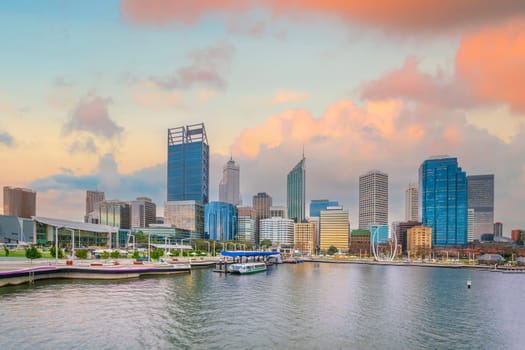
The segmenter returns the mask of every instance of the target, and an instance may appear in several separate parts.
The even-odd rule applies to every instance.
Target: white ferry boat
[[[239,263],[231,264],[229,267],[229,272],[233,274],[247,274],[265,271],[267,270],[267,265],[263,262],[249,262],[247,263]]]

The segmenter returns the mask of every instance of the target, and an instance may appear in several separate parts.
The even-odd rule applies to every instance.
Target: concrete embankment
[[[138,265],[126,263],[117,265],[113,263],[109,264],[98,263],[97,266],[92,266],[91,262],[74,265],[67,265],[63,264],[55,265],[33,265],[27,266],[27,262],[23,261],[0,261],[0,287],[11,285],[16,285],[26,283],[34,283],[35,281],[47,279],[87,279],[110,280],[136,278],[148,275],[166,275],[186,273],[191,273],[191,267],[189,263],[166,264],[138,264]]]

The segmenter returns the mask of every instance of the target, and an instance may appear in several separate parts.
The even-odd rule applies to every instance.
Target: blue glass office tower
[[[211,202],[205,205],[205,211],[204,230],[206,239],[209,239],[221,241],[233,240],[237,239],[237,224],[238,212],[237,207],[229,203],[223,202]]]
[[[322,199],[318,200],[311,200],[310,205],[310,209],[309,216],[312,217],[320,217],[320,212],[323,210],[327,210],[328,207],[338,207],[339,205],[338,201],[330,201],[325,199]]]
[[[467,244],[468,208],[468,191],[466,174],[458,165],[457,158],[445,157],[434,157],[423,162],[419,169],[420,201],[420,206],[422,221],[422,225],[432,227],[432,246],[453,246],[460,245],[464,246]]]
[[[305,218],[305,190],[306,192],[305,183],[305,159],[303,154],[303,157],[300,161],[287,175],[287,195],[288,217],[296,222],[303,222]]]
[[[202,205],[208,203],[209,193],[209,147],[204,124],[200,124],[190,125],[181,127],[168,129],[168,150],[167,173],[167,201],[178,201],[193,200]]]

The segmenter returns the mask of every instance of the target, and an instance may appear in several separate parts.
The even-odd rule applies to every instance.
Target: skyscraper
[[[131,208],[131,228],[138,227],[144,228],[156,222],[156,206],[149,197],[137,197],[136,200],[130,202]]]
[[[258,245],[260,240],[260,220],[265,219],[270,217],[270,208],[272,205],[272,197],[265,192],[261,192],[254,196],[253,195],[252,205],[255,210],[256,214],[256,227],[255,240],[255,244]]]
[[[192,200],[203,205],[207,203],[209,198],[209,147],[204,123],[168,129],[168,149],[167,172],[167,201],[181,201]]]
[[[287,175],[287,195],[288,217],[296,222],[302,222],[305,218],[305,194],[306,190],[305,183],[305,158],[303,154],[303,158],[299,162]]]
[[[224,241],[237,239],[237,223],[238,212],[237,207],[229,203],[218,201],[220,202],[211,202],[205,205],[204,228],[205,238],[220,241]]]
[[[164,223],[180,229],[192,232],[192,236],[196,238],[202,238],[204,235],[204,206],[196,201],[192,200],[186,201],[169,201],[165,203],[164,214]]]
[[[494,174],[489,175],[473,175],[467,177],[468,185],[468,210],[473,209],[474,213],[472,235],[473,233],[473,240],[480,240],[483,234],[494,234]]]
[[[30,189],[22,188],[17,188],[6,186],[3,189],[3,209],[4,215],[8,215],[15,216],[23,218],[29,218],[36,215],[36,193]]]
[[[233,205],[240,205],[240,167],[236,165],[234,160],[230,158],[230,159],[223,168],[223,176],[220,182],[219,187],[219,201],[222,202],[229,203]]]
[[[419,213],[419,207],[418,203],[419,199],[419,192],[417,186],[414,184],[410,183],[405,193],[405,219],[408,223],[408,221],[417,221]]]
[[[369,229],[371,224],[378,225],[388,225],[388,175],[378,170],[373,170],[359,177],[359,230]]]
[[[86,190],[86,198],[85,211],[84,222],[89,223],[98,223],[98,204],[104,200],[105,196],[104,192],[93,190]]]
[[[448,156],[437,156],[424,161],[419,169],[419,182],[421,203],[422,221],[422,225],[432,227],[432,246],[445,246],[466,245],[467,241],[467,229],[468,225],[467,208],[468,204],[467,179],[465,172],[458,165],[457,158],[453,158]]]

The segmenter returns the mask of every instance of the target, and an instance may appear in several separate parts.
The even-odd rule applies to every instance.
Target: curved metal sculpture
[[[388,238],[388,242],[381,242],[379,235],[379,226],[372,226],[371,231],[371,241],[370,239],[371,248],[375,261],[393,261],[397,254],[397,238],[395,234],[392,234],[393,238]]]

